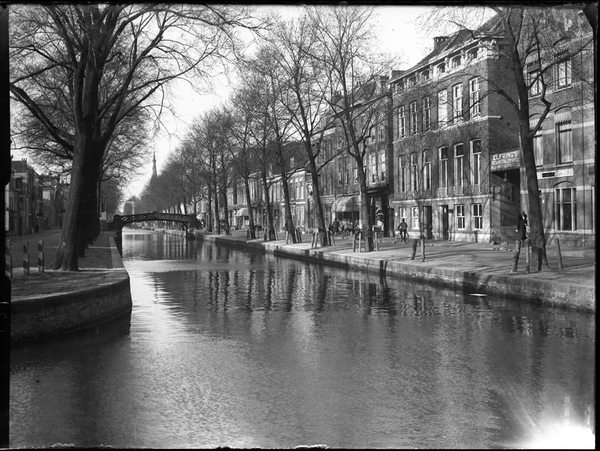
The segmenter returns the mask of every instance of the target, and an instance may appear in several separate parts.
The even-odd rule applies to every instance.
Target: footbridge
[[[125,225],[136,222],[153,221],[162,221],[177,222],[183,224],[188,232],[190,227],[197,227],[197,218],[193,215],[167,213],[163,213],[154,211],[149,213],[142,213],[127,215],[113,215],[113,222],[116,238],[121,238],[122,229]]]

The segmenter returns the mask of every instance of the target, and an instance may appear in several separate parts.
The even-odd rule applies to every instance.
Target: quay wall
[[[11,303],[11,338],[13,345],[56,336],[88,328],[131,313],[132,307],[132,301],[129,276],[123,265],[121,257],[112,238],[110,244],[112,269],[104,270],[110,274],[110,281],[100,286],[84,287],[79,290],[71,290],[53,295],[37,296],[32,296],[22,299],[13,299]]]
[[[197,238],[218,243],[218,244],[254,250],[275,255],[346,268],[365,270],[384,276],[393,277],[438,286],[489,295],[502,296],[543,305],[591,312],[595,312],[595,287],[565,283],[559,283],[554,280],[537,279],[526,275],[513,275],[509,277],[499,274],[487,274],[453,268],[430,266],[424,267],[404,261],[398,261],[354,255],[329,252],[318,249],[310,249],[287,246],[270,242],[236,240],[226,236],[197,234]]]

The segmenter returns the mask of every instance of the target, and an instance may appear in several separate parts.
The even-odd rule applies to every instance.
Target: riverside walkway
[[[563,271],[559,271],[556,247],[548,247],[548,268],[538,272],[532,266],[530,275],[526,273],[525,254],[521,252],[517,272],[511,272],[515,245],[503,246],[486,243],[472,243],[430,240],[426,241],[425,262],[421,261],[419,246],[415,259],[411,260],[412,244],[394,243],[394,238],[383,238],[376,252],[353,252],[352,239],[335,238],[335,246],[311,248],[311,235],[303,234],[301,243],[285,244],[285,234],[273,242],[262,239],[248,240],[244,230],[233,230],[230,235],[202,234],[199,238],[237,247],[257,250],[287,257],[382,272],[386,275],[453,287],[476,293],[505,295],[514,298],[552,305],[563,308],[572,308],[587,311],[595,311],[595,247],[562,248]],[[19,237],[8,237],[12,243],[14,274],[10,284],[12,301],[43,299],[45,295],[87,289],[113,282],[114,278],[122,277],[122,271],[107,271],[122,265],[110,248],[109,240],[113,233],[105,232],[86,251],[85,257],[79,260],[81,272],[46,271],[42,274],[37,274],[37,242],[43,238],[46,251],[46,268],[48,268],[60,237],[60,229]],[[23,241],[30,241],[30,276],[24,276],[21,265]]]

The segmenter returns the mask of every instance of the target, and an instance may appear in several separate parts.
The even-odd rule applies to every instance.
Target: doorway
[[[442,209],[441,214],[441,220],[442,230],[441,239],[444,240],[448,240],[449,238],[449,218],[448,205],[442,205],[441,208]]]

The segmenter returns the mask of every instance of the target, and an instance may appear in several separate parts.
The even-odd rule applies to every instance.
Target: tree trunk
[[[250,190],[248,178],[245,178],[244,180],[246,200],[247,208],[249,217],[250,239],[256,239],[255,223],[252,208],[252,204],[250,194]]]

